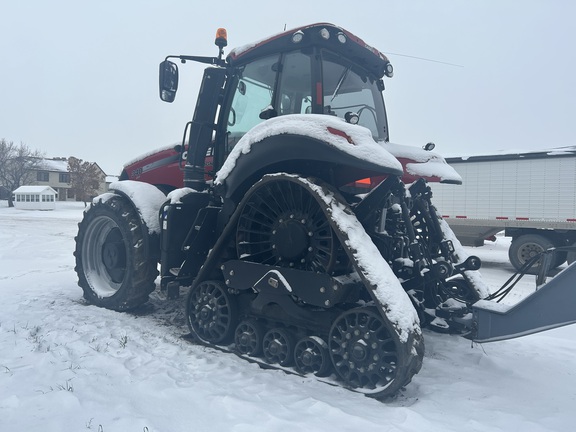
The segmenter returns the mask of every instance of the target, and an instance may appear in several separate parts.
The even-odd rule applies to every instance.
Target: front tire
[[[115,195],[105,201],[101,200],[93,205],[86,211],[83,219],[79,224],[79,230],[76,239],[76,248],[74,254],[76,258],[76,270],[79,279],[78,284],[83,290],[85,299],[97,306],[119,311],[129,310],[146,302],[150,293],[155,289],[155,280],[158,274],[156,257],[150,252],[152,247],[146,226],[141,220],[136,210],[122,197]]]

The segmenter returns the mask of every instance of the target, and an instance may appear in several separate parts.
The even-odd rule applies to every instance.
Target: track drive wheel
[[[155,289],[155,279],[158,274],[153,239],[149,235],[136,210],[122,197],[115,195],[107,200],[92,204],[85,214],[79,225],[75,251],[76,263],[75,269],[79,279],[78,285],[83,289],[84,297],[91,303],[98,306],[120,311],[133,308],[147,301],[149,293]]]
[[[403,386],[407,384],[418,370],[421,364],[421,358],[416,358],[424,353],[412,353],[424,348],[421,346],[412,351],[410,344],[401,342],[397,336],[395,329],[388,322],[383,320],[376,308],[358,308],[345,312],[336,319],[332,326],[328,340],[330,354],[335,370],[345,384],[355,391],[377,398],[382,398],[392,395]],[[412,365],[416,359],[416,366]]]
[[[294,358],[296,368],[300,373],[307,374],[311,373],[319,377],[325,377],[330,373],[331,367],[331,362],[328,350],[328,346],[326,342],[320,338],[315,336],[302,338],[295,346]]]
[[[261,324],[251,318],[243,321],[236,327],[234,340],[235,342],[236,350],[242,354],[253,356],[259,355],[262,349],[263,328]]]
[[[227,343],[230,339],[236,326],[237,320],[237,310],[236,299],[229,294],[223,282],[215,280],[201,282],[190,290],[187,301],[187,318],[189,327],[194,336],[205,343],[217,344]]]
[[[263,353],[266,360],[272,364],[276,363],[282,366],[290,366],[293,359],[293,354],[294,344],[292,336],[288,331],[282,328],[275,328],[267,331],[263,338]]]
[[[250,197],[244,204],[238,221],[236,242],[238,256],[245,260],[265,264],[331,274],[340,265],[347,262],[339,242],[326,217],[320,204],[298,177],[278,175],[264,179],[249,191]]]

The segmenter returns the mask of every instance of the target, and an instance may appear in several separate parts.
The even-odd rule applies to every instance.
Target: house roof
[[[53,192],[54,194],[58,194],[57,193],[54,189],[49,186],[38,186],[24,185],[26,186],[21,186],[14,191],[13,193],[38,193],[36,194],[42,193],[47,191],[49,192]]]
[[[39,163],[37,167],[38,170],[42,170],[54,172],[68,172],[68,164],[67,160],[42,159]]]

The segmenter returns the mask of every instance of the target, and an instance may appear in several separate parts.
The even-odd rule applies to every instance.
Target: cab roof
[[[367,44],[361,39],[343,28],[327,23],[318,23],[300,27],[233,49],[227,57],[227,62],[231,67],[239,66],[261,57],[281,52],[314,47],[324,48],[342,55],[380,78],[384,75],[387,66],[390,62],[384,54]]]

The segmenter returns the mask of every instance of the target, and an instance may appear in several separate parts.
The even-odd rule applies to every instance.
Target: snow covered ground
[[[5,201],[0,202],[0,407],[0,431],[53,432],[72,431],[134,432],[223,431],[451,431],[570,431],[576,426],[576,325],[514,340],[478,345],[460,337],[425,332],[426,353],[421,373],[393,400],[382,403],[344,389],[277,371],[263,370],[232,355],[226,355],[192,344],[180,337],[187,331],[180,301],[164,301],[154,295],[149,305],[136,313],[118,313],[86,305],[76,281],[73,256],[74,238],[83,209],[83,203],[58,203],[55,211],[27,211],[8,208]],[[470,251],[484,259],[483,277],[494,291],[513,273],[506,256],[508,240],[500,237],[497,243]],[[509,301],[514,302],[533,290],[533,278],[524,281]]]

